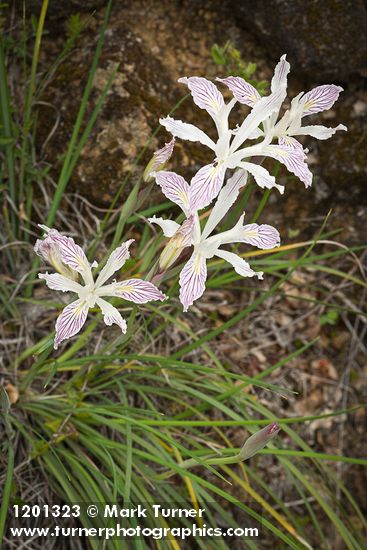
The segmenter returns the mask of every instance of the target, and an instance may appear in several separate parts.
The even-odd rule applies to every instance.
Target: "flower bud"
[[[162,270],[166,270],[177,260],[181,253],[183,249],[182,243],[183,237],[179,235],[171,238],[168,243],[164,248],[160,256],[159,263],[159,268]]]
[[[144,182],[148,182],[152,180],[154,176],[154,173],[163,169],[164,169],[166,162],[168,161],[172,154],[175,142],[175,137],[169,143],[165,144],[165,146],[154,153],[151,159],[144,170],[143,177]]]
[[[53,266],[56,271],[68,278],[77,281],[78,279],[78,273],[63,263],[58,243],[53,239],[56,234],[60,237],[60,234],[56,230],[47,228],[46,226],[40,226],[48,233],[44,239],[37,239],[34,248],[35,253],[47,263]]]
[[[245,442],[239,454],[241,462],[250,458],[256,454],[266,446],[270,441],[276,437],[280,430],[280,427],[274,422],[250,436]]]
[[[195,220],[194,216],[189,216],[169,241],[162,251],[159,262],[159,266],[161,270],[166,270],[176,261],[184,249],[192,244],[192,237],[195,224]]]

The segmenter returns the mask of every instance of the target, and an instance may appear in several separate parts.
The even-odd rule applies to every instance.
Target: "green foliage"
[[[329,325],[334,325],[338,323],[339,319],[339,313],[337,310],[333,309],[328,309],[324,314],[320,316],[320,326]]]
[[[5,448],[3,451],[7,451],[7,468],[4,486],[2,490],[2,496],[0,508],[0,545],[1,547],[4,534],[6,518],[8,513],[8,509],[10,501],[14,466],[14,452],[12,440],[13,438],[13,432],[10,411],[10,402],[7,393],[4,388],[0,385],[0,420],[4,425],[6,438],[7,438]]]
[[[5,14],[3,15],[4,10],[6,10],[9,8],[9,4],[7,3],[1,2],[0,5],[0,33],[3,33],[5,28],[6,18]]]
[[[75,14],[70,17],[67,23],[66,41],[63,50],[48,71],[41,75],[37,71],[42,38],[45,33],[44,24],[47,11],[48,1],[44,0],[39,17],[32,14],[30,18],[30,25],[23,21],[22,41],[14,38],[8,33],[3,33],[0,39],[0,148],[5,151],[5,159],[4,170],[0,173],[1,181],[7,185],[12,205],[9,216],[13,236],[28,239],[30,224],[33,215],[32,208],[34,188],[44,183],[50,167],[37,162],[37,104],[59,66],[71,52],[77,39],[90,22],[91,18],[81,19],[80,14]],[[81,104],[79,116],[76,121],[71,146],[77,149],[72,151],[68,149],[64,164],[65,171],[69,162],[76,163],[83,145],[89,136],[102,105],[103,101],[111,86],[114,72],[98,103],[94,108],[83,132],[80,131],[91,91],[91,87],[104,37],[105,26],[103,25],[89,79]],[[8,55],[22,59],[24,87],[23,108],[15,107],[9,92],[9,77],[6,59]],[[29,70],[27,62],[29,55],[26,44],[34,38],[34,45],[31,66]],[[66,186],[64,170],[61,175],[63,180],[60,185]],[[58,192],[53,203],[57,209]],[[26,222],[19,225],[19,216]],[[4,3],[3,8],[8,8]]]
[[[217,44],[213,44],[211,51],[212,57],[215,64],[223,67],[228,75],[238,76],[244,79],[256,88],[260,95],[265,95],[268,87],[267,81],[260,81],[254,78],[254,74],[256,71],[257,67],[256,63],[248,62],[244,62],[238,49],[236,49],[230,41],[227,41],[225,45],[222,47]]]
[[[76,37],[84,30],[85,26],[82,19],[81,18],[80,13],[75,13],[77,14],[71,14],[69,18],[66,23],[66,30],[67,38],[68,40],[72,40]]]

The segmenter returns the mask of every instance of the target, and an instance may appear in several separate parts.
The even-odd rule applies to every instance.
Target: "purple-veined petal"
[[[62,341],[70,338],[79,332],[85,323],[89,308],[85,301],[79,299],[66,306],[60,315],[57,319],[55,327],[56,331],[54,343],[54,347],[56,350]]]
[[[248,162],[241,162],[240,165],[242,167],[250,173],[252,174],[256,182],[259,187],[269,189],[273,188],[277,188],[282,195],[284,192],[284,186],[277,184],[274,176],[273,176],[263,167],[257,164],[252,163]]]
[[[243,225],[240,242],[244,242],[252,245],[257,247],[261,249],[271,249],[280,245],[280,236],[278,231],[272,226],[265,224],[257,225],[259,224],[249,224],[244,226]]]
[[[38,274],[38,278],[46,281],[47,286],[51,289],[64,292],[68,291],[78,293],[83,290],[83,286],[74,281],[62,275],[57,273],[53,274],[45,273],[45,274],[41,273]]]
[[[231,147],[231,153],[235,152],[250,135],[252,135],[258,126],[275,112],[278,112],[284,99],[284,92],[282,88],[266,97],[264,97],[257,101],[249,115],[245,119],[240,127],[236,132]]]
[[[275,94],[278,96],[278,101],[277,108],[273,110],[270,116],[263,120],[263,124],[265,135],[269,133],[273,128],[276,123],[279,113],[281,106],[287,95],[287,76],[289,72],[290,68],[289,64],[286,60],[286,55],[283,55],[280,60],[276,66],[274,71],[274,75],[271,82],[271,93],[269,97]]]
[[[170,158],[173,152],[174,147],[175,143],[175,138],[172,138],[172,140],[164,145],[164,147],[160,149],[153,153],[154,162],[152,166],[152,171],[157,169],[158,167],[167,162]]]
[[[127,327],[126,321],[122,317],[118,310],[108,302],[101,298],[97,298],[96,303],[100,308],[102,312],[105,324],[108,326],[112,326],[112,324],[118,325],[123,333],[126,333]]]
[[[202,109],[204,109],[215,119],[225,104],[222,95],[214,84],[210,81],[201,77],[183,77],[177,81],[186,85],[187,85],[191,92],[195,104]]]
[[[183,236],[182,237],[182,244],[184,247],[189,246],[192,244],[193,233],[194,231],[196,218],[194,214],[192,214],[183,222],[179,230],[178,229],[177,235]]]
[[[247,172],[243,169],[238,169],[227,182],[220,192],[218,198],[206,223],[202,233],[202,238],[205,239],[209,236],[218,224],[227,213],[238,197],[240,189],[246,185],[247,181]]]
[[[125,264],[126,260],[130,257],[129,248],[132,243],[135,239],[130,239],[114,250],[110,255],[105,265],[99,274],[94,287],[98,288],[102,286],[109,278]]]
[[[153,283],[139,279],[129,279],[121,282],[115,282],[99,289],[98,296],[113,296],[122,298],[128,301],[141,304],[156,300],[163,301],[167,298]]]
[[[160,118],[160,124],[166,128],[166,130],[176,137],[182,139],[195,142],[199,142],[213,150],[215,150],[215,143],[201,130],[195,126],[191,124],[185,123],[167,116],[166,118]]]
[[[255,272],[245,260],[235,253],[219,249],[215,252],[215,256],[219,257],[230,263],[238,274],[244,277],[251,277],[256,276],[260,279],[264,278],[263,277],[263,272]]]
[[[218,194],[222,186],[226,169],[225,163],[212,163],[201,168],[191,180],[190,191],[190,211],[196,211],[206,207]]]
[[[205,243],[208,250],[214,246],[218,247],[225,244],[240,243],[247,243],[262,249],[271,249],[280,245],[280,236],[278,231],[272,226],[265,224],[258,225],[254,223],[245,225],[243,223],[245,214],[243,214],[234,227],[221,233],[216,234],[208,239]]]
[[[338,131],[342,130],[347,131],[347,127],[342,124],[340,124],[334,128],[330,127],[326,127],[321,125],[302,126],[298,131],[294,132],[294,135],[306,135],[322,140],[328,139]]]
[[[264,154],[273,158],[285,165],[287,169],[298,177],[305,185],[305,187],[311,186],[313,176],[306,163],[306,156],[302,148],[277,145],[269,145],[264,149]]]
[[[180,290],[179,298],[185,312],[187,311],[190,306],[194,303],[194,301],[201,297],[205,290],[205,284],[207,277],[206,259],[200,254],[194,253],[182,270],[179,278]]]
[[[40,225],[41,228],[46,231],[46,235],[44,239],[37,239],[34,248],[35,253],[47,263],[53,266],[55,270],[71,280],[78,281],[78,272],[72,269],[63,262],[59,245],[54,239],[56,235],[61,238],[65,238],[56,229],[50,229],[44,225]]]
[[[166,220],[162,218],[158,218],[155,216],[151,217],[153,218],[148,218],[148,221],[153,224],[157,225],[162,229],[164,236],[168,237],[172,237],[178,230],[181,226],[176,222],[172,220]]]
[[[279,89],[283,89],[286,93],[287,83],[287,77],[290,70],[290,65],[286,58],[285,53],[280,59],[280,60],[276,66],[274,71],[274,75],[271,82],[271,92],[274,92]]]
[[[293,137],[286,135],[282,135],[284,136],[280,136],[278,140],[279,145],[291,147],[295,148],[299,148],[303,149],[303,147],[301,143]]]
[[[303,97],[303,116],[305,116],[316,113],[326,110],[330,109],[337,100],[339,96],[340,92],[342,92],[343,88],[339,86],[333,85],[322,85],[317,87],[306,93]]]
[[[159,171],[155,176],[156,182],[161,188],[164,195],[169,199],[177,204],[185,212],[183,213],[188,213],[189,205],[189,200],[190,186],[183,177],[173,172],[167,171]]]
[[[153,153],[153,157],[149,162],[144,171],[144,181],[148,181],[151,177],[152,173],[162,169],[170,158],[173,152],[175,141],[174,136],[171,141],[165,144],[163,148],[160,149]]]
[[[256,88],[247,82],[241,77],[230,76],[226,78],[216,78],[216,80],[221,82],[225,84],[230,90],[237,101],[250,107],[253,107],[257,101],[261,99],[261,97]]]
[[[72,238],[61,235],[57,230],[50,229],[48,235],[58,247],[60,252],[62,262],[68,266],[73,270],[81,274],[86,284],[93,284],[93,278],[90,265],[86,256],[82,248],[78,246]]]

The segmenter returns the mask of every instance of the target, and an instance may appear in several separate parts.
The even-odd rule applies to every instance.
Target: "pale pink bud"
[[[34,248],[35,253],[47,263],[53,266],[56,271],[70,279],[77,281],[78,279],[78,273],[69,267],[63,262],[59,245],[57,239],[68,239],[62,236],[57,230],[47,228],[46,226],[41,226],[48,234],[42,239],[37,239]]]
[[[154,153],[153,156],[144,170],[143,179],[146,183],[147,182],[153,179],[153,174],[158,171],[163,170],[167,162],[171,156],[173,151],[175,142],[174,136],[170,142],[165,144],[165,146]]]
[[[265,427],[252,435],[247,439],[242,448],[239,455],[241,461],[247,460],[256,454],[266,446],[270,441],[276,437],[280,430],[280,427],[274,421],[273,423]]]

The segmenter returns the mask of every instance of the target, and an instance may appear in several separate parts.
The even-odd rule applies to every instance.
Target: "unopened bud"
[[[143,179],[146,183],[150,181],[154,178],[154,173],[163,169],[164,169],[166,162],[168,161],[172,154],[175,142],[175,137],[169,143],[165,144],[165,146],[154,153],[153,156],[147,165],[144,171],[143,175]]]
[[[166,270],[175,263],[178,258],[185,247],[183,244],[183,240],[184,240],[182,235],[178,235],[171,238],[168,243],[164,248],[160,256],[159,263],[159,268],[162,270]]]
[[[59,233],[56,230],[50,229],[42,225],[40,227],[45,230],[47,234],[44,239],[37,239],[34,248],[34,250],[38,256],[42,258],[45,262],[53,266],[56,271],[68,278],[77,281],[78,279],[78,273],[65,264],[63,262],[58,244],[53,237],[56,235],[61,237]]]
[[[280,430],[280,427],[274,421],[273,423],[265,427],[252,435],[247,439],[242,448],[239,455],[241,461],[247,460],[256,454],[261,450],[272,440],[276,437]]]
[[[192,244],[192,237],[195,224],[195,220],[194,216],[189,216],[169,241],[163,250],[160,257],[159,264],[160,269],[165,270],[169,268],[178,258],[184,249]]]

